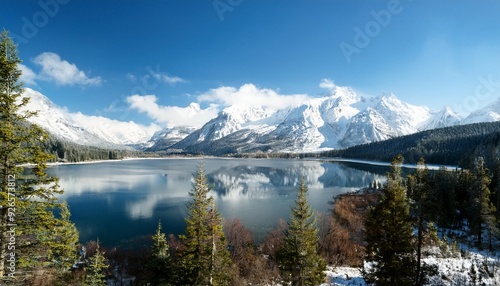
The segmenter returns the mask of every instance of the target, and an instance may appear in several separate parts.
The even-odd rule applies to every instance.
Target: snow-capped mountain
[[[125,145],[129,145],[143,143],[149,140],[153,134],[159,127],[155,125],[145,126],[137,124],[133,122],[123,122],[99,116],[91,116],[85,115],[79,112],[73,113],[57,106],[41,93],[29,88],[25,88],[23,96],[31,98],[25,110],[37,111],[39,115],[28,120],[38,125],[50,133],[58,138],[79,144],[107,148],[124,148]]]
[[[167,127],[163,129],[156,132],[155,133],[144,146],[147,150],[151,151],[162,150],[166,149],[177,143],[192,133],[196,131],[196,127],[184,126],[178,126],[176,127]]]
[[[385,93],[377,97],[365,98],[359,95],[351,88],[335,86],[330,95],[319,98],[313,98],[295,106],[281,108],[261,106],[245,106],[235,105],[224,108],[217,116],[206,123],[200,128],[185,126],[168,127],[163,129],[156,125],[145,126],[130,122],[124,122],[97,116],[89,116],[79,113],[72,113],[57,106],[42,94],[29,88],[25,89],[25,95],[31,97],[28,110],[38,110],[38,116],[30,120],[59,138],[86,145],[113,148],[126,145],[151,151],[168,150],[214,154],[260,152],[299,152],[343,148],[409,134],[425,130],[462,124],[500,120],[500,99],[489,106],[472,113],[464,119],[448,107],[438,111],[433,111],[424,106],[418,106],[402,102],[392,93]]]
[[[499,97],[496,101],[489,105],[485,107],[475,111],[470,114],[464,119],[462,123],[464,124],[484,122],[489,122],[500,121],[500,99]]]
[[[451,108],[446,106],[441,110],[437,112],[432,112],[432,116],[422,125],[421,130],[426,130],[445,127],[453,126],[461,124],[462,118],[458,113],[454,112]]]
[[[267,110],[257,106],[249,107],[238,107],[232,106],[221,111],[218,116],[207,123],[200,129],[194,132],[176,144],[172,148],[195,152],[224,153],[266,151],[283,151],[287,152],[314,151],[335,148],[342,148],[387,139],[398,136],[414,133],[422,130],[454,125],[460,123],[460,117],[448,108],[435,113],[424,106],[417,106],[402,102],[393,94],[383,94],[377,97],[367,99],[357,95],[351,88],[336,86],[329,97],[315,98],[295,107],[277,110],[271,109]]]

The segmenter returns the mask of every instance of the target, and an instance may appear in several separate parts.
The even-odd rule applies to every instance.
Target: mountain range
[[[38,110],[38,116],[29,120],[37,124],[58,138],[80,144],[108,148],[140,148],[150,151],[161,151],[218,154],[258,152],[305,152],[344,148],[366,143],[379,141],[425,130],[470,123],[500,121],[500,100],[463,118],[447,106],[437,112],[426,107],[409,104],[401,101],[393,93],[385,93],[377,97],[367,98],[358,95],[352,88],[336,86],[328,96],[308,100],[299,105],[280,109],[263,106],[229,106],[220,111],[217,116],[198,128],[189,125],[163,128],[153,124],[149,126],[115,120],[100,116],[90,116],[79,113],[72,113],[54,104],[45,95],[26,87],[24,94],[32,99],[27,107],[30,110]]]

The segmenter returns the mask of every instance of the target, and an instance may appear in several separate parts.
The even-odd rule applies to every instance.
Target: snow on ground
[[[328,271],[326,271],[327,277],[329,281],[328,283],[321,284],[321,286],[342,285],[348,285],[365,286],[366,284],[358,268],[346,267],[338,267],[334,268],[332,267],[328,267]]]
[[[438,275],[430,277],[428,285],[440,285],[444,286],[465,285],[500,285],[500,253],[477,252],[475,249],[469,252],[462,251],[452,257],[439,257],[438,255],[432,254],[422,260],[426,263],[438,266]],[[323,286],[352,285],[363,286],[367,285],[362,276],[359,268],[345,267],[329,267],[326,273],[328,282],[320,285]]]

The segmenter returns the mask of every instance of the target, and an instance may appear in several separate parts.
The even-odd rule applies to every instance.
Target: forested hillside
[[[406,162],[411,163],[415,163],[421,158],[425,158],[427,163],[445,165],[458,165],[462,167],[467,167],[471,165],[471,158],[482,156],[486,158],[497,158],[500,151],[500,122],[493,122],[491,123],[480,123],[435,129],[395,138],[383,141],[360,145],[340,150],[334,150],[320,153],[318,156],[351,158],[356,159],[376,160],[388,162],[397,154],[402,154]]]
[[[133,150],[116,150],[106,149],[90,146],[76,144],[68,141],[64,141],[50,136],[46,141],[42,143],[44,150],[54,156],[51,160],[51,162],[71,162],[69,163],[98,160],[104,160],[121,159],[132,156],[137,156],[138,152]]]

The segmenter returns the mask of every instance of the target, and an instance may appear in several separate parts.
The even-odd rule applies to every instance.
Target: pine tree
[[[496,209],[490,199],[491,192],[489,188],[491,181],[489,174],[489,170],[484,166],[484,159],[480,157],[474,161],[474,166],[472,171],[474,179],[468,190],[469,194],[469,222],[472,232],[476,234],[478,247],[482,247],[483,240],[482,235],[484,228],[488,231],[490,238],[489,247],[492,248],[491,235],[497,231],[496,224],[497,224],[495,215]]]
[[[367,217],[365,222],[367,247],[365,260],[371,263],[365,265],[363,269],[363,275],[368,282],[376,282],[377,285],[414,285],[414,281],[416,266],[412,233],[412,228],[409,203],[407,199],[406,192],[401,175],[401,166],[403,159],[401,155],[394,158],[391,167],[392,171],[388,175],[388,180],[387,184],[381,191],[381,197],[378,204],[368,212]]]
[[[229,253],[226,246],[224,235],[222,228],[222,218],[215,205],[213,197],[208,194],[211,190],[208,186],[204,169],[201,162],[194,177],[193,189],[189,193],[193,200],[188,204],[188,215],[186,219],[186,227],[185,234],[180,236],[182,242],[185,248],[181,255],[181,276],[186,280],[177,284],[200,285],[228,285],[231,279],[232,267]]]
[[[302,179],[294,205],[291,209],[291,216],[287,231],[285,232],[284,243],[278,255],[279,266],[282,277],[286,282],[294,286],[311,285],[320,285],[324,280],[324,272],[326,265],[323,259],[318,253],[318,232],[313,212],[307,200],[307,196],[308,190],[303,179]]]
[[[9,274],[5,265],[7,250],[7,243],[11,235],[16,238],[16,243],[8,248],[9,254],[14,253],[16,260],[16,276],[17,280],[28,279],[31,272],[35,269],[45,268],[54,266],[49,257],[52,252],[52,248],[57,247],[52,238],[53,231],[57,224],[57,220],[54,216],[53,211],[58,205],[56,194],[63,193],[58,184],[57,178],[48,176],[45,172],[46,163],[53,157],[42,149],[42,144],[48,137],[47,133],[36,125],[28,123],[27,119],[37,114],[26,110],[29,98],[21,96],[23,92],[22,83],[18,82],[21,72],[17,67],[21,61],[17,55],[17,49],[5,30],[0,35],[0,180],[1,187],[0,194],[0,205],[9,207],[0,207],[0,279],[6,279]],[[34,167],[24,168],[21,164],[31,163]]]
[[[429,268],[427,265],[422,265],[422,259],[423,235],[429,231],[427,227],[435,219],[437,206],[435,202],[435,198],[431,190],[429,179],[430,178],[429,171],[425,163],[422,157],[417,164],[416,174],[408,175],[408,195],[410,199],[410,209],[413,217],[414,225],[417,231],[416,250],[417,257],[415,279],[415,285],[423,285],[427,280]]]
[[[151,281],[152,285],[169,285],[170,281],[172,281],[171,264],[169,249],[169,247],[166,236],[162,231],[161,221],[159,223],[156,232],[152,237],[153,241],[152,250],[152,254],[151,258],[148,262],[148,268],[151,273]]]
[[[445,169],[445,167],[441,167],[431,175],[430,185],[431,185],[432,198],[435,199],[435,203],[437,206],[436,221],[440,227],[449,227],[456,226],[458,222],[457,212],[458,208],[457,203],[457,195],[458,173]]]
[[[86,268],[85,285],[92,286],[106,286],[106,279],[105,281],[106,276],[105,271],[109,266],[108,262],[104,255],[104,253],[100,251],[99,246],[99,240],[97,240],[97,245],[96,250],[94,255],[89,258],[88,266]]]
[[[77,259],[77,247],[79,238],[79,234],[74,223],[70,219],[71,214],[67,202],[60,203],[59,210],[60,218],[57,219],[55,227],[51,237],[53,245],[49,256],[55,265],[63,271],[68,271]]]

